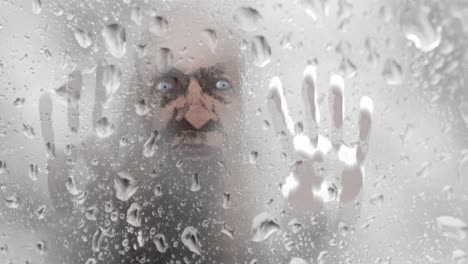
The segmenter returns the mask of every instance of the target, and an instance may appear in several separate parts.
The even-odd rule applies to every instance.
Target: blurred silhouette
[[[220,40],[215,53],[210,46],[200,46],[196,36],[189,35],[189,39],[179,28],[185,24],[172,24],[166,39],[160,39],[149,30],[142,34],[139,45],[145,50],[134,53],[136,73],[130,84],[117,124],[102,114],[113,107],[108,95],[109,88],[121,75],[118,65],[100,64],[96,70],[96,99],[93,116],[95,135],[91,135],[78,145],[68,145],[63,149],[55,146],[51,97],[45,92],[40,101],[42,132],[49,154],[48,165],[48,182],[50,195],[58,221],[63,227],[57,236],[64,239],[53,246],[58,255],[50,254],[51,261],[61,262],[82,263],[91,258],[100,259],[105,263],[141,263],[146,261],[164,263],[188,258],[205,263],[233,260],[233,252],[228,259],[224,255],[233,248],[221,245],[232,238],[233,230],[225,224],[224,212],[229,203],[229,194],[223,192],[227,173],[224,160],[234,154],[238,140],[241,108],[241,60],[238,42],[232,39]],[[79,130],[79,100],[82,83],[80,70],[71,73],[67,83],[54,92],[67,103],[69,128],[73,131]],[[186,48],[193,61],[173,65],[173,51]],[[195,24],[190,25],[195,32],[203,32],[205,24]],[[217,32],[218,36],[231,33],[224,30]]]

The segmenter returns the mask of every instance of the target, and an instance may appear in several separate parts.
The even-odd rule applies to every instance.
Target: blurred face
[[[145,53],[147,64],[151,65],[147,82],[149,86],[156,110],[151,122],[153,129],[159,131],[159,151],[167,157],[177,160],[210,160],[221,157],[236,137],[241,108],[240,95],[240,81],[241,71],[238,46],[228,29],[221,27],[217,29],[210,29],[208,36],[206,27],[211,23],[198,23],[196,17],[188,25],[185,21],[191,20],[172,20],[168,17],[169,23],[168,32],[162,37],[148,32]],[[190,33],[183,29],[190,26]]]
[[[160,135],[161,144],[165,153],[170,155],[176,159],[197,159],[201,160],[212,158],[221,154],[226,142],[229,129],[235,129],[236,120],[240,109],[232,106],[238,105],[239,98],[238,93],[238,87],[233,86],[232,75],[225,71],[225,65],[219,64],[206,67],[198,67],[194,71],[184,72],[176,68],[171,68],[167,73],[159,75],[154,79],[152,90],[159,103],[159,115],[152,120],[161,128]]]

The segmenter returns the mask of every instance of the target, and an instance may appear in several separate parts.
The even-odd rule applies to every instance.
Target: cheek
[[[164,130],[167,125],[172,118],[173,108],[167,107],[163,108],[159,107],[156,107],[153,112],[152,123],[152,130],[155,130],[160,131]]]
[[[218,104],[215,109],[220,123],[225,131],[226,132],[231,132],[229,131],[237,130],[239,126],[239,122],[241,114],[241,110],[239,106],[236,104],[230,103],[232,104]]]

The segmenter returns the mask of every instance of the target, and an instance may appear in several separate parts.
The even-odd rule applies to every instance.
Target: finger
[[[79,101],[81,96],[82,82],[82,76],[80,71],[75,71],[69,75],[68,86],[67,112],[68,114],[68,124],[70,131],[77,133],[79,130]]]
[[[343,171],[341,180],[342,188],[340,197],[340,201],[344,203],[354,200],[357,197],[361,190],[363,185],[364,172],[364,168],[356,164],[351,166],[345,166]]]
[[[54,133],[51,116],[53,111],[52,104],[52,100],[50,95],[47,91],[41,94],[39,101],[39,109],[41,128],[41,133],[43,138],[46,145],[47,153],[47,158],[55,158],[55,149],[54,144],[55,140],[54,137]]]
[[[356,160],[360,165],[364,161],[367,154],[368,148],[368,143],[372,126],[373,102],[371,98],[365,96],[361,98],[360,105],[359,119],[358,123],[359,129],[359,140],[357,149],[356,154]]]
[[[273,77],[270,83],[269,93],[268,98],[268,104],[269,110],[271,115],[274,128],[276,132],[283,133],[289,136],[294,135],[294,124],[292,118],[289,113],[287,103],[284,97],[284,93],[283,88],[281,81],[278,77]]]
[[[69,171],[71,167],[67,164],[66,157],[61,151],[56,159],[55,157],[55,147],[54,142],[55,142],[53,126],[51,117],[53,112],[52,101],[51,97],[49,93],[43,93],[40,98],[39,105],[41,128],[43,138],[46,143],[49,159],[47,164],[48,176],[47,181],[50,198],[54,209],[59,213],[64,214],[70,212],[72,207],[72,202],[68,194],[65,184],[66,174],[67,176]]]
[[[102,114],[103,108],[102,103],[104,102],[105,94],[105,89],[103,83],[103,73],[104,67],[100,64],[99,64],[96,70],[96,79],[95,94],[93,111],[92,115],[92,119],[93,131],[95,131],[96,127],[97,121],[102,118]]]
[[[318,134],[319,115],[319,111],[317,106],[316,85],[316,81],[317,77],[316,68],[313,65],[307,66],[304,72],[302,87],[302,93],[304,101],[306,120],[310,125],[310,137],[315,145],[317,144]]]
[[[335,74],[330,77],[330,92],[329,97],[330,111],[332,122],[332,129],[330,138],[334,146],[339,145],[341,140],[341,130],[343,125],[344,105],[344,101],[343,97],[344,91],[344,79],[339,75]]]

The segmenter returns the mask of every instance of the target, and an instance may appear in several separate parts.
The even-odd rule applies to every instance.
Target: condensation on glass
[[[468,4],[461,0],[429,0],[355,1],[345,0],[243,1],[151,1],[145,0],[87,1],[3,0],[0,4],[0,221],[0,263],[293,263],[468,263],[468,149],[467,60]]]

